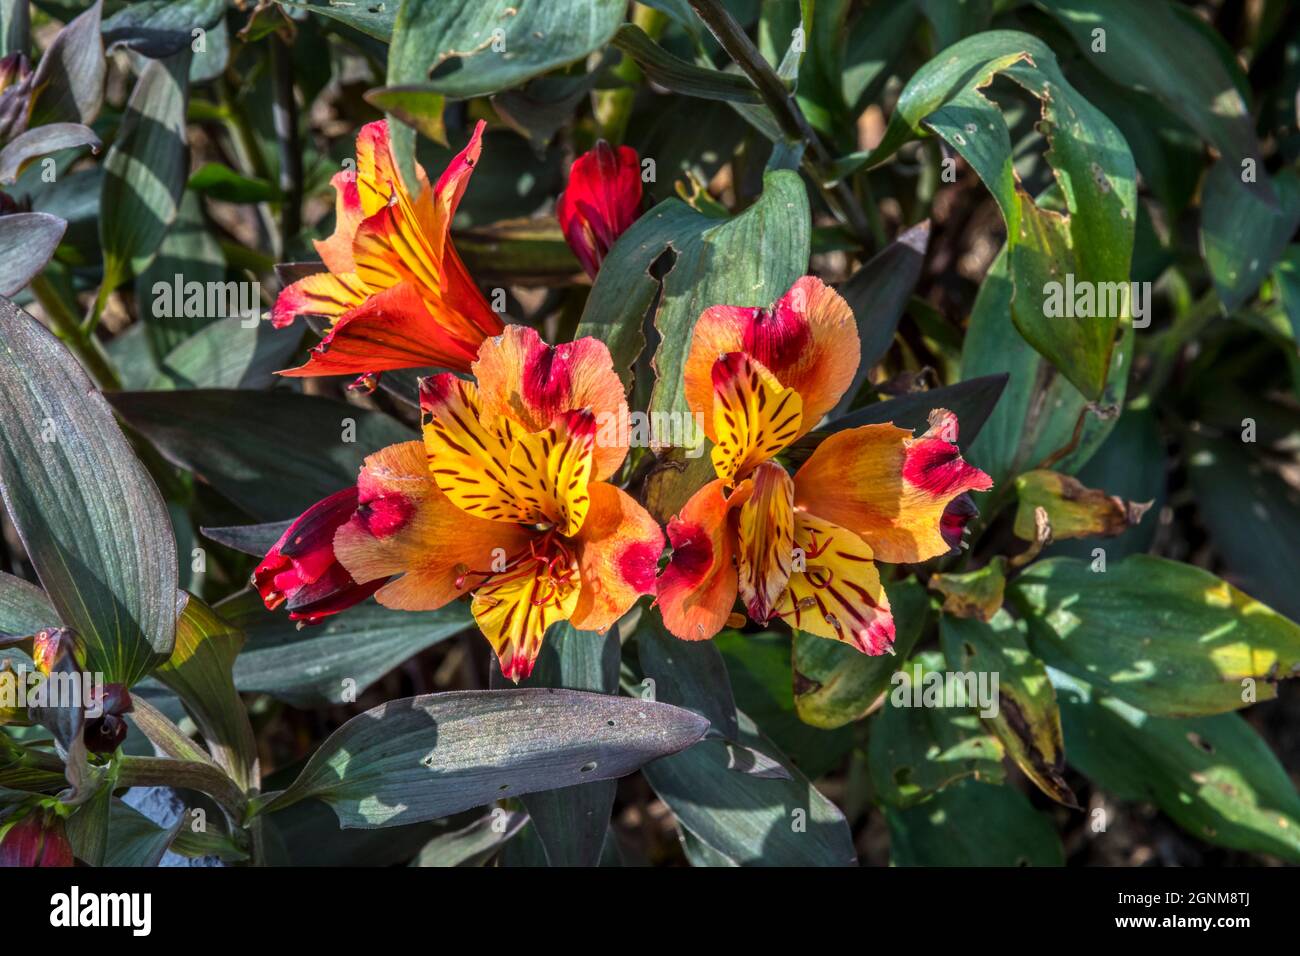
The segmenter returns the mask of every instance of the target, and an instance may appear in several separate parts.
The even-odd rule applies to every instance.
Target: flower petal
[[[665,625],[672,634],[683,640],[704,640],[713,637],[724,625],[734,606],[738,591],[738,579],[735,565],[736,531],[729,517],[732,510],[744,504],[751,487],[746,482],[728,498],[724,492],[726,483],[719,478],[699,489],[667,526],[667,534],[673,550],[670,560],[657,581],[657,601]]]
[[[535,433],[518,435],[510,451],[509,476],[516,501],[525,503],[532,509],[526,520],[551,522],[565,537],[572,537],[582,528],[590,507],[588,490],[596,430],[595,419],[589,410],[562,413],[548,428]]]
[[[581,530],[573,539],[579,555],[581,590],[571,621],[575,628],[582,630],[604,631],[628,611],[640,595],[654,592],[658,560],[664,548],[664,538],[658,524],[648,512],[624,491],[604,482],[593,482],[588,489],[591,505]]]
[[[873,560],[872,550],[857,534],[805,512],[797,512],[795,518],[795,543],[803,554],[804,570],[792,574],[778,611],[796,630],[844,642],[869,655],[882,655],[894,643],[895,629],[890,607]]]
[[[473,359],[475,348],[472,343],[455,338],[430,315],[425,302],[412,284],[404,282],[371,296],[350,311],[339,317],[321,343],[311,351],[307,364],[278,373],[290,377],[305,377],[321,375],[357,375],[394,369],[438,367],[466,370]]]
[[[794,546],[793,481],[782,466],[768,461],[754,470],[752,492],[739,511],[739,544],[737,555],[739,593],[751,619],[763,625],[769,620],[789,580]]]
[[[731,352],[718,358],[712,368],[714,388],[713,416],[714,446],[710,455],[718,477],[728,482],[743,478],[759,464],[770,459],[787,446],[799,432],[802,415],[802,399],[793,389],[785,388],[758,362],[742,352]]]
[[[873,550],[876,560],[888,563],[914,563],[947,553],[952,545],[944,536],[942,521],[946,506],[965,491],[987,490],[993,485],[988,475],[963,461],[957,446],[939,435],[956,437],[955,416],[941,410],[931,417],[936,426],[916,440],[907,431],[888,424],[868,425],[835,433],[822,442],[795,476],[795,506],[859,534]]]
[[[594,278],[601,262],[618,237],[636,220],[641,205],[642,187],[639,156],[633,148],[626,146],[612,147],[602,139],[595,148],[580,156],[572,163],[568,185],[557,201],[556,215],[566,240],[590,277]]]
[[[354,273],[337,274],[322,272],[305,277],[284,288],[280,293],[273,308],[271,320],[274,328],[283,328],[289,325],[300,315],[318,315],[335,319],[365,303],[370,290]]]
[[[356,181],[363,217],[372,216],[387,205],[395,192],[405,193],[406,190],[397,165],[392,155],[387,122],[380,120],[364,125],[358,134],[356,142]]]
[[[696,323],[684,368],[686,400],[692,411],[703,413],[708,427],[712,428],[712,364],[720,354],[743,351],[765,366],[784,387],[796,389],[803,402],[803,417],[799,436],[812,429],[837,402],[851,383],[860,360],[861,346],[851,309],[839,294],[813,276],[803,276],[771,309],[716,306],[704,311]],[[708,437],[716,442],[716,435],[709,431]]]
[[[530,433],[547,428],[557,415],[573,410],[590,409],[599,425],[608,420],[627,421],[628,413],[623,385],[614,370],[607,345],[589,336],[554,347],[544,343],[534,328],[510,324],[501,335],[483,342],[472,370],[478,382],[485,414],[509,416]],[[627,454],[626,442],[599,442],[595,450],[594,480],[606,480],[618,470]]]
[[[385,606],[407,610],[432,610],[468,592],[474,579],[467,579],[467,571],[489,571],[506,557],[527,548],[534,533],[518,525],[484,520],[466,514],[442,495],[429,474],[427,453],[421,441],[410,441],[385,448],[366,458],[358,480],[359,505],[357,514],[334,535],[335,555],[356,581],[364,583],[393,575],[400,575],[377,591],[376,599]]]
[[[544,560],[523,559],[524,565],[519,574],[503,574],[499,583],[490,582],[475,590],[471,606],[476,621],[496,652],[503,675],[517,683],[530,675],[547,629],[553,624],[571,618],[579,599],[580,579],[577,574],[558,576],[552,572],[554,565]]]
[[[421,380],[420,395],[421,406],[428,419],[423,433],[433,480],[449,501],[469,515],[500,522],[526,522],[532,519],[536,509],[519,499],[510,471],[513,436],[498,433],[490,416],[484,415],[476,385],[448,373]]]
[[[331,177],[331,184],[336,191],[335,215],[335,231],[328,239],[315,241],[314,246],[330,272],[338,274],[355,272],[355,264],[352,252],[353,239],[364,217],[355,170],[342,170]]]

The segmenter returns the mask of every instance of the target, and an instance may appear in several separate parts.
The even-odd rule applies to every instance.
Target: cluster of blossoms
[[[333,325],[307,364],[285,375],[354,374],[370,380],[384,369],[434,367],[451,369],[420,381],[423,439],[386,447],[365,459],[357,484],[317,503],[294,522],[257,568],[253,579],[268,607],[286,606],[293,618],[310,624],[370,597],[391,608],[428,611],[468,595],[475,621],[494,648],[503,674],[517,682],[530,674],[548,626],[565,619],[581,630],[605,631],[643,595],[653,594],[668,629],[682,640],[710,639],[726,625],[739,598],[752,621],[784,618],[794,629],[841,641],[871,655],[889,652],[895,627],[876,563],[917,563],[953,550],[974,510],[968,492],[990,488],[990,477],[961,459],[955,415],[938,409],[922,437],[888,424],[842,430],[825,439],[793,476],[777,458],[835,407],[854,379],[861,351],[853,313],[836,291],[807,275],[769,308],[715,306],[696,323],[684,369],[686,402],[705,424],[716,478],[697,491],[667,526],[670,555],[661,568],[665,536],[647,510],[614,483],[628,454],[627,443],[597,441],[597,420],[627,414],[625,392],[605,344],[589,337],[551,347],[529,326],[503,326],[467,273],[448,235],[451,220],[481,150],[482,125],[433,187],[421,169],[414,199],[399,175],[382,121],[361,130],[356,168],[336,175],[338,227],[318,248],[327,270],[285,288],[272,315],[278,326],[306,313],[327,316]],[[636,151],[602,144],[576,161],[556,210],[564,235],[587,273],[594,277],[613,244],[640,214],[641,182]]]

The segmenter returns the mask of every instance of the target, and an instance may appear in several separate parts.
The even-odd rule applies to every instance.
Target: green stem
[[[121,388],[121,380],[99,341],[93,334],[93,324],[88,327],[79,322],[72,308],[45,274],[40,274],[32,280],[31,287],[33,293],[45,312],[57,337],[76,355],[101,390],[116,390]],[[91,313],[96,322],[103,306],[101,302]],[[97,300],[106,299],[107,295],[101,292]]]
[[[871,240],[872,231],[867,217],[857,197],[842,179],[827,185],[832,157],[824,143],[805,117],[792,91],[771,66],[739,24],[719,0],[689,0],[692,7],[722,47],[754,84],[785,135],[792,141],[805,143],[805,166],[833,210],[842,217],[858,239],[864,242]]]

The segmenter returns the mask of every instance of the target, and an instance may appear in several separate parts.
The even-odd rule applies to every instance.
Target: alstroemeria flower
[[[303,366],[280,373],[289,376],[364,374],[402,368],[441,367],[467,371],[484,339],[501,331],[503,324],[470,277],[449,237],[450,224],[481,151],[482,121],[478,123],[469,143],[431,188],[424,170],[417,165],[418,193],[414,196],[402,179],[390,147],[387,124],[383,120],[365,125],[356,139],[356,168],[338,172],[331,181],[336,191],[336,232],[328,239],[314,244],[328,271],[306,277],[282,290],[272,312],[272,324],[282,328],[304,313],[331,318],[331,329]]]
[[[612,147],[602,139],[594,149],[578,157],[572,165],[568,185],[557,201],[556,215],[566,240],[589,276],[594,279],[601,263],[616,240],[638,218],[642,196],[639,154],[629,146]]]
[[[497,654],[503,675],[517,682],[530,674],[548,626],[567,618],[577,629],[603,631],[625,614],[640,595],[652,592],[664,538],[654,519],[630,496],[605,480],[617,473],[628,451],[625,439],[597,441],[618,430],[598,427],[606,421],[626,421],[625,394],[605,344],[589,337],[551,348],[532,329],[512,325],[500,336],[485,342],[472,369],[478,384],[444,373],[422,381],[421,404],[425,417],[424,440],[390,446],[368,457],[360,473],[358,513],[334,537],[335,554],[358,582],[396,576],[377,591],[376,600],[390,608],[432,610],[470,593],[472,614]]]
[[[795,629],[846,643],[873,656],[887,651],[894,641],[894,622],[875,562],[913,563],[949,552],[960,537],[967,503],[951,507],[966,491],[991,488],[989,476],[963,461],[956,445],[957,417],[941,409],[931,416],[931,429],[919,438],[888,423],[838,431],[823,441],[793,477],[775,458],[833,407],[852,382],[859,361],[860,344],[852,312],[841,297],[815,277],[804,276],[770,309],[717,306],[704,311],[696,325],[684,369],[687,404],[703,417],[717,479],[699,489],[667,527],[673,554],[658,583],[658,602],[667,628],[680,639],[708,640],[724,626],[739,595],[752,619],[762,624],[777,615]]]
[[[372,595],[385,582],[378,580],[362,585],[357,583],[335,559],[333,540],[338,529],[354,515],[358,502],[358,489],[353,487],[336,493],[316,503],[294,521],[254,570],[253,580],[267,608],[273,610],[287,603],[290,619],[309,625],[355,605]]]

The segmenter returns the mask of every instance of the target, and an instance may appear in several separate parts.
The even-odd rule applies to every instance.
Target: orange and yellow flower
[[[402,368],[436,367],[467,371],[485,338],[499,333],[504,326],[471,278],[448,236],[451,222],[479,156],[484,122],[479,122],[468,144],[431,188],[425,171],[417,165],[418,194],[413,196],[401,176],[390,147],[387,124],[383,120],[363,126],[356,143],[356,168],[338,172],[331,181],[336,191],[336,229],[329,239],[314,243],[327,270],[294,282],[280,293],[271,315],[277,329],[303,314],[321,315],[331,320],[331,328],[303,366],[280,373],[289,376],[364,374]]]
[[[597,429],[603,421],[627,419],[624,391],[605,344],[591,338],[548,347],[531,328],[513,326],[484,343],[472,368],[476,383],[445,373],[421,381],[424,439],[391,446],[368,457],[360,473],[357,513],[334,536],[334,554],[358,583],[393,577],[375,595],[380,604],[403,610],[430,610],[470,593],[473,616],[496,652],[503,674],[516,682],[530,674],[548,626],[567,619],[578,629],[604,631],[626,613],[641,594],[652,593],[664,538],[654,519],[624,491],[608,483],[627,457],[627,444],[597,441],[618,429]]]
[[[725,624],[739,595],[754,622],[781,617],[797,630],[845,642],[872,656],[887,652],[894,641],[894,622],[875,562],[916,563],[950,551],[968,514],[968,491],[991,488],[990,476],[963,461],[956,445],[957,416],[939,409],[922,437],[887,423],[839,431],[825,439],[792,477],[775,458],[833,408],[853,381],[861,349],[851,309],[837,293],[813,276],[804,276],[771,308],[712,307],[699,316],[685,364],[685,393],[689,408],[703,419],[717,478],[699,490],[667,526],[672,555],[657,584],[657,602],[669,631],[686,641],[712,638]]]

